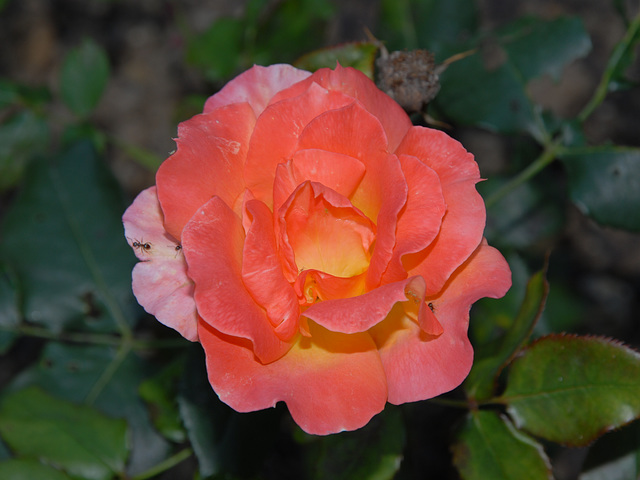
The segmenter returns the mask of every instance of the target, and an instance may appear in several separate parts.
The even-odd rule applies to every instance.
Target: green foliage
[[[351,66],[363,72],[370,78],[374,79],[374,65],[378,47],[371,43],[358,42],[360,43],[351,43],[314,51],[307,54],[298,59],[294,64],[298,68],[310,71],[315,71],[321,68],[335,68],[337,63],[344,67]]]
[[[50,137],[50,131],[45,119],[29,110],[25,110],[14,115],[6,122],[0,125],[0,192],[15,186],[21,179],[28,164],[35,156],[43,153],[49,145]]]
[[[609,434],[598,440],[589,451],[588,455],[585,461],[583,472],[580,476],[580,480],[624,480],[640,478],[640,422],[635,422],[630,425]]]
[[[69,109],[80,117],[87,117],[97,105],[107,84],[109,73],[109,62],[105,51],[97,44],[91,40],[85,39],[82,44],[68,53],[63,63],[60,78],[60,90],[61,96]]]
[[[515,360],[510,370],[506,390],[499,400],[504,403],[517,426],[548,440],[578,446],[586,445],[605,432],[621,426],[640,417],[640,354],[613,341],[595,337],[583,337],[554,335],[541,338]]]
[[[128,448],[129,454],[127,468],[130,473],[138,473],[150,468],[164,458],[169,450],[169,445],[155,430],[146,407],[137,394],[138,388],[143,381],[156,371],[148,362],[141,359],[137,354],[129,353],[123,358],[114,347],[95,345],[84,346],[63,344],[51,342],[45,347],[37,364],[21,373],[8,388],[12,391],[19,391],[36,386],[64,400],[78,404],[85,403],[91,404],[102,413],[111,417],[126,419],[130,431]],[[83,340],[88,341],[93,337],[87,336]]]
[[[70,480],[70,477],[54,468],[43,464],[36,460],[12,459],[0,463],[0,476],[5,480],[31,480],[35,479],[42,480]]]
[[[581,211],[601,224],[632,231],[640,232],[640,149],[610,147],[587,148],[569,151],[561,159],[567,170],[569,178],[569,188],[571,199]]]
[[[248,3],[242,17],[223,17],[214,21],[207,30],[197,35],[188,35],[187,60],[202,71],[209,80],[216,82],[226,79],[254,64],[265,65],[274,63],[291,62],[304,53],[319,46],[327,22],[334,12],[333,2],[326,0],[285,0],[277,2],[267,2],[263,0],[253,0]]]
[[[452,448],[453,454],[453,461],[464,480],[548,480],[552,479],[550,464],[540,444],[525,434],[517,430],[507,418],[491,411],[473,411],[468,416]]]
[[[322,438],[306,446],[312,448],[308,464],[312,467],[308,478],[313,478],[319,480],[347,480],[351,479],[374,480],[389,480],[393,478],[399,469],[403,456],[402,452],[405,446],[405,427],[399,409],[388,408],[372,420],[368,425],[357,431]]]
[[[81,144],[51,160],[42,159],[32,164],[21,192],[3,218],[3,235],[0,255],[14,270],[21,289],[23,313],[26,320],[42,325],[54,332],[60,332],[66,327],[73,325],[97,331],[115,331],[118,324],[133,323],[136,310],[130,288],[130,273],[134,260],[129,248],[123,240],[121,217],[124,210],[124,200],[112,175],[88,144]]]
[[[79,477],[89,480],[109,480],[115,474],[123,471],[127,453],[127,427],[124,421],[107,418],[91,408],[71,404],[51,396],[38,389],[30,388],[13,393],[3,398],[0,404],[0,433],[15,453],[22,457],[34,459],[41,459],[58,466],[73,476]]]
[[[491,355],[485,358],[479,358],[475,361],[471,371],[465,382],[465,389],[469,397],[477,401],[487,400],[493,395],[498,374],[513,357],[518,350],[531,335],[536,322],[542,313],[549,290],[549,286],[544,271],[540,271],[531,277],[527,285],[526,293],[519,312],[509,329],[499,342],[495,342]]]

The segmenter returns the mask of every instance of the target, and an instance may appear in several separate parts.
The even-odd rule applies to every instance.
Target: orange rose
[[[133,292],[146,310],[190,340],[199,340],[206,353],[209,381],[222,401],[240,412],[264,409],[284,400],[298,425],[309,433],[326,434],[362,427],[388,403],[398,404],[426,399],[458,387],[471,368],[473,353],[467,334],[469,308],[479,297],[502,297],[510,285],[510,271],[503,257],[483,240],[485,206],[474,185],[481,179],[473,156],[444,132],[413,126],[404,111],[360,72],[350,68],[322,69],[313,74],[285,65],[253,68],[237,77],[206,102],[203,113],[179,125],[176,152],[163,163],[156,176],[157,185],[142,192],[123,216],[126,237],[140,260],[133,272]]]

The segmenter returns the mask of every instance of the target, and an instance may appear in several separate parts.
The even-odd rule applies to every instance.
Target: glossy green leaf
[[[4,480],[71,480],[71,478],[59,470],[41,463],[35,460],[23,459],[12,459],[0,463],[0,477]]]
[[[452,446],[453,456],[453,462],[464,480],[549,480],[553,478],[551,472],[550,465],[541,445],[531,438],[516,429],[507,418],[492,411],[474,411],[469,414],[458,436],[456,443]]]
[[[67,107],[77,115],[81,117],[87,116],[97,105],[107,84],[109,76],[109,61],[106,53],[103,48],[90,39],[85,39],[81,45],[71,50],[64,59],[60,76],[60,90],[61,96]]]
[[[520,73],[525,81],[547,74],[558,79],[564,67],[575,60],[585,56],[591,50],[591,43],[590,38],[584,27],[581,19],[560,17],[550,21],[543,21],[530,17],[517,20],[506,28],[498,32],[499,36],[509,60]]]
[[[337,63],[344,67],[351,66],[365,73],[369,78],[373,79],[375,58],[377,53],[378,47],[372,43],[359,42],[355,43],[350,43],[328,48],[317,50],[307,54],[297,60],[293,65],[299,68],[310,71],[315,71],[321,68],[335,68]]]
[[[549,290],[545,269],[534,274],[528,282],[525,296],[519,312],[514,321],[490,356],[484,358],[480,358],[475,361],[471,371],[464,384],[468,396],[478,401],[486,400],[493,395],[496,383],[497,377],[504,367],[512,360],[514,356],[530,336],[537,321],[542,313]]]
[[[535,435],[551,441],[577,446],[586,445],[604,433],[632,421],[640,416],[640,354],[613,341],[597,337],[582,337],[566,335],[550,335],[537,341],[512,362],[506,388],[499,400],[507,406],[507,410],[517,425]]]
[[[402,460],[406,434],[403,420],[399,409],[388,406],[385,411],[375,417],[364,427],[358,430],[320,438],[307,444],[310,454],[311,477],[320,480],[349,480],[353,479],[370,480],[389,480],[393,478],[399,469]]]
[[[640,232],[640,149],[613,147],[598,147],[575,150],[562,155],[561,159],[566,168],[569,178],[569,188],[571,199],[582,212],[603,225]]]
[[[109,480],[116,474],[123,472],[127,454],[127,424],[122,420],[107,418],[92,408],[74,404],[51,396],[36,388],[30,388],[8,394],[0,404],[0,434],[15,453],[22,457],[42,459],[53,464],[58,465],[71,474],[89,480]]]
[[[111,347],[101,346],[82,346],[51,342],[46,345],[37,364],[21,373],[8,388],[13,391],[33,386],[37,386],[58,397],[76,403],[80,403],[90,400],[96,408],[105,414],[115,418],[125,418],[129,426],[130,434],[129,457],[126,469],[131,476],[147,470],[166,458],[171,447],[154,428],[148,410],[137,394],[138,388],[142,381],[156,372],[154,366],[133,353],[128,354],[117,366],[110,376],[106,373],[112,364],[117,361],[117,350]]]
[[[278,430],[278,425],[281,417],[279,408],[250,413],[237,413],[219,400],[208,381],[202,349],[199,345],[192,345],[189,350],[185,371],[188,375],[183,375],[178,397],[179,411],[193,449],[198,461],[200,474],[204,479],[217,474],[220,478],[251,477],[260,469],[264,461],[271,453]]]
[[[637,421],[619,430],[608,434],[600,439],[590,448],[582,470],[579,480],[635,480],[640,478],[640,422]]]
[[[0,192],[16,185],[22,177],[29,161],[46,150],[49,144],[50,134],[49,128],[45,120],[30,111],[24,110],[0,125]]]
[[[22,190],[6,213],[2,226],[3,235],[0,246],[0,255],[15,271],[23,294],[22,303],[26,320],[45,326],[56,333],[70,326],[97,331],[117,331],[132,325],[140,311],[131,294],[131,272],[135,259],[124,238],[121,216],[126,206],[119,187],[111,173],[88,144],[80,144],[51,162],[42,160],[32,164]]]
[[[176,397],[178,380],[184,373],[184,358],[180,357],[154,376],[146,380],[140,385],[139,390],[140,395],[150,408],[152,415],[152,420],[157,430],[168,439],[174,442],[180,443],[186,441],[186,434],[181,422],[178,411],[178,407]]]

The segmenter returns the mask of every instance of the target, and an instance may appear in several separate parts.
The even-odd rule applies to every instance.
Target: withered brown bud
[[[387,55],[384,49],[382,56],[377,59],[376,64],[378,71],[378,87],[393,98],[409,113],[418,112],[423,112],[428,103],[436,96],[440,88],[439,78],[433,54],[427,50],[395,51]]]

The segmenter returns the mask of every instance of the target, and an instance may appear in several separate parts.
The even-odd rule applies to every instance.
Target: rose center
[[[338,277],[350,277],[361,274],[368,268],[373,243],[375,239],[374,225],[344,197],[331,190],[323,189],[321,185],[308,182],[298,190],[285,215],[285,223],[290,246],[293,250],[298,271],[313,269]]]

